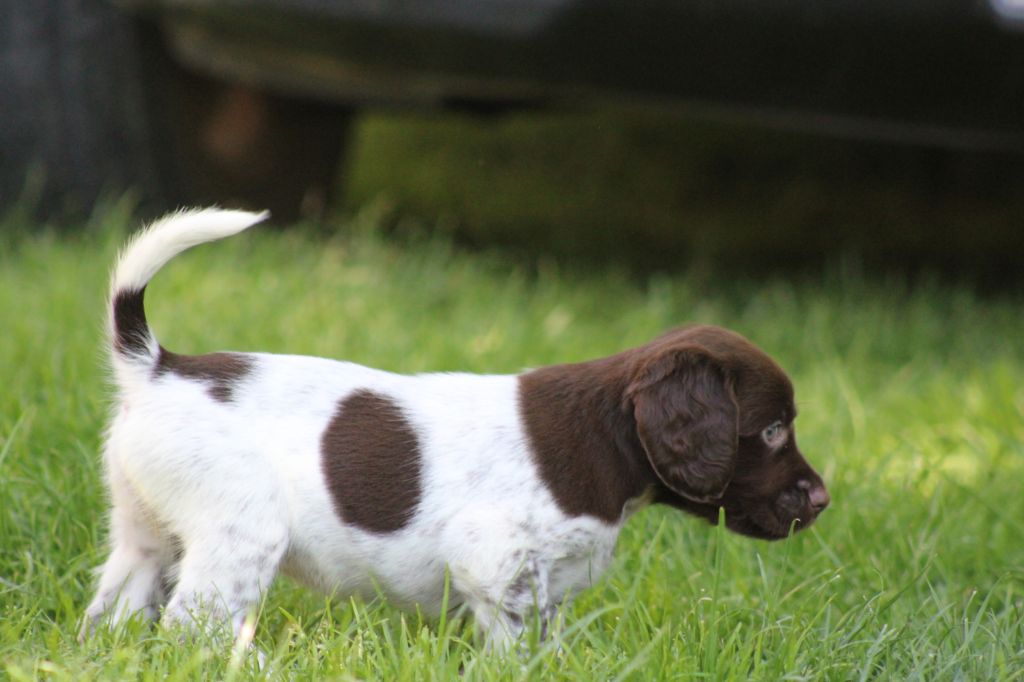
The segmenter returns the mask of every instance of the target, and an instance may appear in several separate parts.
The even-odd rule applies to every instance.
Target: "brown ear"
[[[663,354],[643,366],[638,377],[629,388],[627,395],[632,398],[638,434],[654,471],[664,484],[679,495],[696,502],[709,502],[721,496],[733,476],[738,445],[738,409],[731,384],[719,364],[699,350],[675,350]]]

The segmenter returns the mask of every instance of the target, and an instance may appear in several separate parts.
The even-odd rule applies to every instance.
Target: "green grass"
[[[382,602],[333,602],[280,580],[264,604],[255,639],[271,663],[259,672],[252,657],[205,641],[188,642],[138,623],[76,644],[76,623],[90,597],[91,569],[104,559],[104,500],[98,451],[108,405],[102,333],[107,270],[129,223],[124,210],[106,210],[80,236],[7,236],[0,246],[0,676],[12,679],[457,679],[461,679],[908,680],[1024,680],[1024,302],[1013,298],[979,298],[966,290],[928,282],[913,287],[868,278],[842,266],[799,281],[755,281],[685,273],[642,281],[613,268],[584,272],[546,260],[510,262],[495,253],[467,254],[439,239],[408,237],[399,242],[382,239],[371,210],[352,219],[344,236],[326,239],[264,229],[186,254],[161,273],[150,287],[149,316],[163,344],[182,353],[234,348],[328,355],[401,372],[460,370],[495,372],[604,355],[637,344],[685,320],[727,325],[753,338],[791,372],[797,391],[801,448],[829,482],[834,504],[812,530],[779,544],[752,541],[657,507],[629,521],[607,577],[567,608],[564,630],[510,662],[482,652],[468,617],[437,622],[398,612]]]

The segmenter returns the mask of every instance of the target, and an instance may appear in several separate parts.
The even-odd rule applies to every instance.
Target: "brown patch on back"
[[[610,523],[620,521],[626,502],[640,496],[656,482],[636,435],[636,424],[630,411],[623,408],[622,399],[625,387],[626,354],[582,364],[551,366],[526,373],[519,376],[519,408],[535,465],[541,478],[563,512],[571,516],[589,515]]]
[[[230,402],[234,388],[252,369],[253,359],[245,354],[221,352],[195,356],[181,355],[166,350],[161,347],[157,364],[154,371],[157,377],[169,372],[184,378],[199,380],[208,384],[208,391],[211,397],[220,402]]]
[[[342,400],[321,439],[321,467],[337,513],[344,522],[377,533],[395,532],[406,526],[413,516],[421,499],[421,453],[416,433],[398,405],[389,398],[369,390],[360,390]]]

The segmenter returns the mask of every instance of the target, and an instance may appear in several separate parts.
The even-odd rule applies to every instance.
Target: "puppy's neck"
[[[650,466],[638,437],[633,413],[622,401],[629,382],[629,363],[620,355],[584,363],[552,366],[528,372],[519,377],[519,408],[532,456],[542,479],[562,510],[569,515],[589,515],[610,523],[618,523],[650,497],[649,491],[658,486],[658,481]]]

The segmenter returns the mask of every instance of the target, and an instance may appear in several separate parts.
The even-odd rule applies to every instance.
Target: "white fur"
[[[527,446],[517,406],[517,377],[457,374],[398,375],[347,363],[312,357],[252,354],[253,368],[234,388],[230,402],[213,399],[203,382],[151,371],[159,347],[150,333],[147,354],[128,357],[113,353],[119,396],[104,455],[113,506],[111,522],[112,550],[88,613],[87,626],[105,615],[114,623],[135,612],[189,624],[197,611],[233,622],[237,631],[279,570],[327,593],[373,595],[379,587],[394,603],[437,613],[442,605],[446,568],[451,573],[451,606],[466,603],[492,643],[503,648],[517,638],[535,610],[546,620],[565,597],[587,586],[607,567],[621,524],[564,515],[538,475]],[[343,523],[336,513],[321,470],[320,440],[341,399],[364,388],[393,399],[417,433],[422,456],[422,495],[417,513],[403,529],[390,533],[374,533]],[[209,210],[171,215],[140,234],[125,251],[115,271],[112,292],[140,289],[167,260],[190,246],[240,232],[266,215]],[[177,583],[167,602],[163,586]],[[517,581],[515,594],[506,589]]]
[[[184,210],[169,214],[137,233],[122,251],[112,277],[111,288],[112,293],[124,289],[137,289],[143,287],[167,262],[180,253],[199,244],[224,238],[238,233],[268,218],[270,212],[253,213],[229,210],[206,209],[202,210]]]

